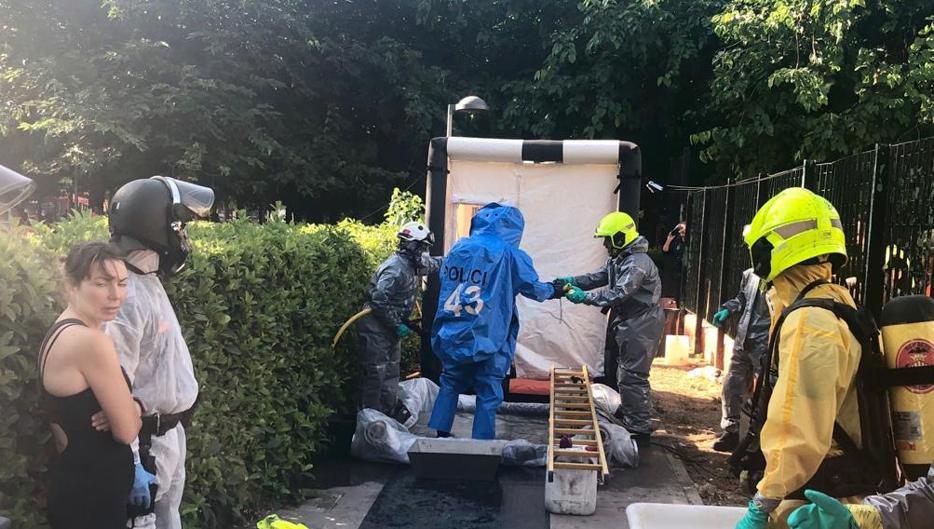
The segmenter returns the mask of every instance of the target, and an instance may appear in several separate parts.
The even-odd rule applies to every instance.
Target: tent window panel
[[[456,224],[455,241],[461,238],[469,236],[471,220],[475,214],[483,205],[473,204],[461,203],[456,205]]]

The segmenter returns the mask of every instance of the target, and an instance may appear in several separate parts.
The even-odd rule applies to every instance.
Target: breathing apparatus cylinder
[[[880,322],[880,326],[887,368],[892,369],[917,367],[934,365],[934,299],[921,295],[895,297],[883,307]],[[915,479],[926,474],[927,470],[934,459],[934,384],[890,387],[889,392],[895,441],[899,460],[909,479]]]

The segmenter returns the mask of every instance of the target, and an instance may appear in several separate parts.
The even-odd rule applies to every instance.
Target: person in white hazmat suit
[[[123,367],[133,384],[133,395],[143,404],[143,423],[137,442],[133,444],[136,467],[130,505],[139,509],[131,514],[133,527],[168,529],[181,529],[179,509],[185,482],[186,439],[184,425],[188,423],[198,396],[198,383],[195,377],[191,357],[174,310],[160,279],[177,273],[184,267],[190,249],[185,226],[188,221],[207,215],[213,205],[214,193],[210,188],[165,177],[153,177],[128,182],[113,195],[108,212],[112,241],[127,252],[127,267],[130,272],[127,298],[115,319],[107,325],[106,332],[113,339]]]

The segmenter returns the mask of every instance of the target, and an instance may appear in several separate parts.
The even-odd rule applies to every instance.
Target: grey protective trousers
[[[743,344],[735,344],[732,353],[730,366],[726,374],[723,384],[721,400],[722,413],[721,418],[721,428],[728,432],[738,432],[740,415],[742,410],[743,402],[747,394],[754,375],[758,375],[761,371],[763,357],[766,351],[768,340],[768,334],[757,333],[749,335]]]
[[[400,372],[401,345],[395,329],[390,329],[375,316],[369,315],[359,320],[357,324],[358,338],[358,355],[364,371],[364,379],[361,386],[360,403],[361,407],[374,409],[388,415],[394,411],[398,398],[398,388]]]
[[[622,319],[615,319],[610,326],[609,335],[618,352],[617,361],[617,380],[621,401],[621,406],[619,412],[622,416],[623,426],[633,434],[649,434],[652,430],[650,423],[652,410],[651,393],[649,378],[652,361],[659,345],[665,322],[664,310],[656,304],[638,316]]]

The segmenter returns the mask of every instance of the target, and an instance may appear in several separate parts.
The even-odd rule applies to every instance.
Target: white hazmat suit
[[[159,255],[149,249],[132,252],[127,261],[144,274],[130,272],[128,295],[115,320],[106,325],[106,332],[114,341],[122,365],[133,384],[133,395],[143,403],[146,416],[176,414],[192,408],[198,396],[198,384],[195,378],[191,357],[174,310],[158,276]],[[164,434],[152,436],[150,453],[156,461],[158,489],[156,496],[154,513],[134,519],[134,527],[166,529],[181,529],[179,510],[182,498],[185,480],[186,439],[184,428],[180,423]]]

